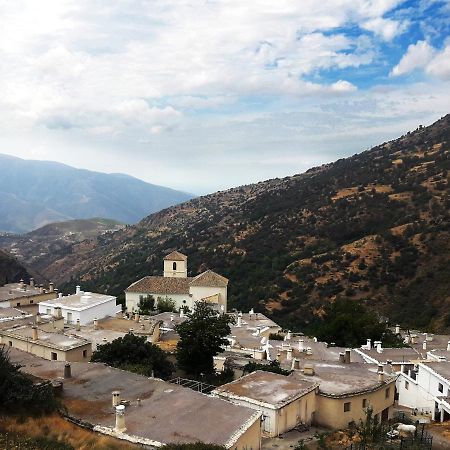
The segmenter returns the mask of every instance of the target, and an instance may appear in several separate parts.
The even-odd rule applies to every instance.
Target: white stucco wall
[[[157,298],[160,297],[165,298],[166,296],[158,293],[148,293],[144,294],[140,293],[126,292],[125,296],[127,311],[132,312],[137,309],[140,300],[140,296],[152,295],[157,302]],[[175,307],[178,311],[182,306],[188,306],[191,310],[193,306],[193,299],[187,294],[171,294],[166,297],[170,298],[175,301]]]
[[[204,298],[219,294],[219,305],[224,305],[224,311],[227,311],[227,287],[220,288],[222,287],[212,287],[194,286],[190,286],[190,292],[195,302],[199,301]]]

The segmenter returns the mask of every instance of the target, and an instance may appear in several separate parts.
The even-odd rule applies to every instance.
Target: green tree
[[[167,312],[175,312],[175,301],[172,299],[167,297],[163,298],[162,297],[158,297],[157,302],[157,308],[160,313]]]
[[[39,413],[48,413],[57,409],[58,403],[54,396],[52,386],[46,382],[44,383],[34,384],[32,380],[20,371],[20,366],[12,363],[9,357],[8,351],[0,346],[0,402],[3,411],[14,413],[20,412]]]
[[[157,377],[164,378],[168,378],[172,373],[174,369],[173,365],[167,358],[167,354],[157,346],[147,341],[145,336],[137,336],[132,333],[128,333],[123,337],[118,338],[109,343],[98,346],[97,350],[93,353],[91,360],[95,362],[102,362],[115,367],[149,376],[153,374]]]
[[[147,296],[140,298],[140,300],[138,306],[140,314],[149,315],[155,308],[155,298],[151,295],[147,295]]]
[[[195,306],[193,312],[187,315],[188,320],[176,326],[176,330],[180,337],[177,347],[176,353],[178,365],[189,374],[197,375],[202,374],[210,374],[214,372],[213,361],[213,357],[219,353],[228,342],[226,338],[231,332],[229,324],[233,322],[232,317],[225,315],[219,315],[205,302],[198,302]]]
[[[336,301],[326,306],[324,316],[314,324],[311,330],[320,341],[333,342],[338,346],[349,347],[358,347],[370,338],[373,341],[381,340],[387,346],[403,346],[402,341],[391,332],[385,322],[381,322],[375,313],[367,309],[361,304],[356,301],[348,299],[337,299]]]

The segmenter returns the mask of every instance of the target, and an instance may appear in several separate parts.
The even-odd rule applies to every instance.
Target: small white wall
[[[212,287],[194,286],[190,286],[190,293],[195,302],[197,302],[204,298],[219,294],[219,305],[224,305],[224,311],[227,312],[227,287]]]
[[[162,294],[154,293],[144,293],[146,294],[139,293],[127,292],[125,295],[126,307],[128,312],[132,312],[138,309],[138,307],[140,300],[140,296],[144,296],[150,295],[154,297],[156,303],[159,296],[165,299],[166,295]],[[193,298],[186,294],[173,294],[166,297],[170,298],[175,301],[175,307],[178,311],[181,307],[186,306],[192,309],[193,307]]]

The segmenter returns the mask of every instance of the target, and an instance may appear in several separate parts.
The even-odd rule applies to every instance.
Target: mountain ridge
[[[450,304],[449,255],[449,219],[448,170],[450,166],[450,114],[428,127],[423,127],[351,157],[311,169],[305,173],[222,191],[162,210],[123,230],[74,245],[69,254],[55,256],[54,261],[43,269],[46,275],[68,288],[79,282],[89,288],[121,295],[125,287],[142,276],[160,274],[163,255],[176,248],[189,256],[190,274],[194,275],[209,267],[230,279],[229,306],[244,310],[253,307],[277,318],[279,322],[294,329],[301,329],[311,323],[322,313],[324,305],[342,295],[365,303],[406,326],[429,327],[436,330],[450,328],[450,316],[445,309]]]
[[[191,199],[191,194],[148,183],[126,174],[107,174],[73,167],[52,161],[42,161],[26,160],[8,155],[0,155],[0,169],[3,175],[0,181],[0,231],[21,233],[27,232],[53,222],[94,217],[104,217],[127,223],[134,223],[151,213],[166,207]]]

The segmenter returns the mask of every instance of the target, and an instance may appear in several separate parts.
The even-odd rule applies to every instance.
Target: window
[[[173,262],[173,269],[174,271],[177,270],[177,263],[175,262]]]
[[[57,353],[55,352],[51,352],[51,360],[57,360]]]
[[[439,383],[438,386],[438,391],[441,393],[443,393],[443,384]]]
[[[344,412],[346,412],[350,411],[351,407],[351,402],[347,402],[345,403],[344,404]]]
[[[72,313],[68,312],[67,315],[67,323],[70,324],[72,323]]]
[[[20,306],[20,302],[18,302],[17,301],[16,306]]]
[[[365,408],[367,407],[367,399],[363,399],[362,402],[362,407]]]
[[[390,388],[387,388],[385,392],[385,397],[386,399],[390,397]]]
[[[51,315],[51,308],[46,308],[46,313],[47,315]]]
[[[30,304],[33,304],[34,302],[34,300],[30,300]]]
[[[87,356],[87,350],[83,350],[83,358],[86,358]]]
[[[9,341],[8,343],[11,348],[13,345],[12,341]]]
[[[405,389],[408,390],[409,388],[409,382],[407,381],[405,381]]]

